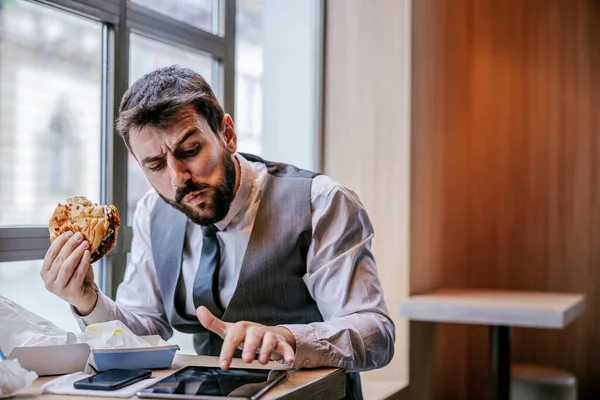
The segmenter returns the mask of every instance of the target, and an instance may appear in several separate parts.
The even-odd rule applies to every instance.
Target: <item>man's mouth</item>
[[[207,189],[204,189],[197,191],[187,194],[184,198],[186,202],[191,203],[199,203],[205,200],[207,196]]]

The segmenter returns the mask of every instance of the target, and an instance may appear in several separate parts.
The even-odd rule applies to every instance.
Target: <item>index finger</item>
[[[52,265],[54,261],[60,252],[62,248],[73,234],[71,231],[67,231],[59,236],[53,241],[48,250],[44,258],[42,268],[42,272],[48,271]]]
[[[239,324],[234,324],[225,337],[222,347],[220,357],[220,367],[224,370],[228,369],[235,352],[239,345],[244,341],[246,334],[246,330],[243,325],[238,323]]]

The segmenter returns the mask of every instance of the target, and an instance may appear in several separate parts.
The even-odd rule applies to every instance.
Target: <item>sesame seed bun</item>
[[[52,216],[49,223],[50,242],[52,242],[59,236],[67,231],[80,232],[89,243],[89,250],[91,254],[91,262],[95,262],[110,252],[115,246],[117,237],[117,233],[120,226],[120,219],[117,209],[113,206],[106,206],[93,203],[83,196],[68,197],[65,204],[59,203]]]

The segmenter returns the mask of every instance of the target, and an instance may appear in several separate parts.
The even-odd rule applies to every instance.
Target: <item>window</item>
[[[263,155],[262,135],[263,129],[263,72],[264,66],[262,0],[258,1],[244,0],[237,0],[236,15],[236,114],[235,124],[238,140],[238,146],[241,151],[257,155]]]
[[[238,136],[238,148],[242,151],[256,154],[273,161],[281,161],[312,170],[319,170],[320,104],[321,54],[322,30],[320,20],[322,16],[320,0],[287,1],[236,0],[236,74],[235,78],[236,108],[235,120]]]
[[[0,152],[0,225],[47,224],[54,208],[58,202],[75,193],[87,196],[96,201],[100,201],[101,113],[101,88],[99,84],[102,72],[102,27],[100,23],[41,5],[18,0],[10,3],[2,9],[0,27]]]

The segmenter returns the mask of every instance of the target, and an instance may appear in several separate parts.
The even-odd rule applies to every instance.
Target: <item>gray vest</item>
[[[324,321],[315,302],[310,295],[302,278],[306,272],[306,258],[312,235],[311,184],[317,173],[301,170],[289,165],[267,162],[255,156],[242,154],[248,161],[265,163],[268,171],[259,207],[242,264],[236,289],[221,319],[226,322],[249,321],[271,326],[285,324],[305,324]],[[219,356],[223,341],[219,336],[206,330],[195,317],[185,314],[185,289],[181,272],[182,258],[187,220],[186,216],[159,198],[151,214],[151,246],[163,303],[166,314],[173,328],[186,333],[194,334],[194,345],[198,354]],[[358,373],[347,374],[347,399],[362,399]],[[239,349],[235,357],[242,356]]]

